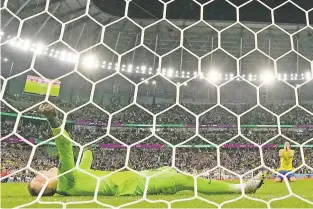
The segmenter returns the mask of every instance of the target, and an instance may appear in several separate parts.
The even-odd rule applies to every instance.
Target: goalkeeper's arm
[[[65,130],[61,132],[61,128],[60,127],[62,123],[60,119],[57,116],[55,109],[52,105],[48,104],[41,104],[39,108],[39,112],[43,114],[47,119],[52,129],[53,135],[56,136],[55,141],[57,149],[59,153],[59,173],[62,173],[67,171],[75,167],[74,158],[72,147],[72,143],[70,139],[69,141],[70,136],[69,135]]]

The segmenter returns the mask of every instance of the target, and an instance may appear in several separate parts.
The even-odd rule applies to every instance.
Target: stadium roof
[[[237,63],[231,56],[238,58],[255,49],[256,43],[263,53],[253,52],[240,62],[241,73],[247,73],[257,74],[265,68],[273,68],[273,62],[269,57],[276,59],[288,52],[294,47],[300,54],[291,52],[282,58],[278,65],[281,65],[280,72],[297,73],[304,73],[311,67],[307,60],[313,60],[313,31],[310,27],[303,30],[307,23],[305,14],[299,7],[309,11],[313,6],[312,2],[305,0],[295,0],[286,4],[274,11],[275,23],[280,27],[272,26],[268,27],[272,21],[270,11],[266,6],[272,8],[286,1],[280,0],[267,0],[262,2],[254,1],[246,5],[239,10],[241,24],[237,24],[222,32],[220,42],[222,47],[225,51],[218,50],[202,59],[201,67],[204,72],[213,67],[224,73],[236,73]],[[63,40],[78,52],[99,43],[101,35],[101,26],[91,19],[90,16],[103,25],[108,25],[104,33],[104,43],[111,48],[97,47],[87,51],[86,55],[92,53],[97,55],[99,61],[114,62],[118,57],[110,50],[112,49],[119,54],[131,50],[140,43],[141,35],[141,29],[131,21],[123,17],[126,2],[122,0],[91,0],[88,10],[90,17],[85,15],[87,0],[50,0],[49,11],[54,17],[46,13],[36,16],[25,21],[21,31],[21,37],[29,40],[33,43],[39,42],[47,44],[57,41],[60,36],[62,26],[55,18],[63,22],[71,21],[65,25]],[[197,22],[200,15],[200,6],[192,0],[176,0],[167,5],[167,20],[151,25],[162,17],[163,4],[156,0],[134,0],[129,3],[128,16],[139,25],[143,26],[152,25],[146,29],[143,43],[152,51],[162,55],[174,49],[179,46],[180,32],[177,28],[183,29]],[[215,0],[205,6],[203,13],[204,21],[192,26],[184,32],[183,44],[192,54],[179,48],[163,58],[161,68],[171,68],[175,71],[188,71],[192,72],[198,68],[198,60],[193,54],[200,57],[216,49],[218,45],[218,30],[224,29],[235,22],[236,10],[232,5],[223,0]],[[28,18],[45,10],[46,0],[27,0],[23,1],[13,0],[8,2],[7,9],[1,10],[2,30],[5,34],[1,41],[4,41],[16,35],[20,22],[11,15],[10,11],[22,19]],[[144,65],[156,69],[158,61],[152,53],[141,47],[129,53],[122,57],[122,64],[138,66]],[[9,56],[18,56],[9,47],[3,46],[3,54]],[[66,45],[58,43],[50,47],[59,50],[64,50],[72,51]],[[229,0],[234,4],[238,5],[248,1],[240,0]],[[311,10],[309,17],[311,25],[313,16]],[[256,41],[253,32],[259,32]],[[292,43],[289,35],[295,33]],[[208,1],[198,0],[200,4]]]

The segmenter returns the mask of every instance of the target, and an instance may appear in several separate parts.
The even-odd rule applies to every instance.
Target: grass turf
[[[23,183],[1,183],[1,208],[12,208],[24,204],[32,202],[35,198],[29,195],[27,189],[27,185]],[[289,194],[285,183],[275,183],[271,180],[266,180],[264,185],[256,192],[258,193],[248,196],[255,198],[261,199],[266,201]],[[56,195],[52,197],[42,197],[40,201],[47,202],[63,202],[68,203],[67,208],[105,208],[101,205],[96,203],[72,204],[70,203],[92,200],[93,197],[67,197]],[[290,184],[294,193],[312,202],[313,202],[313,180],[298,180],[297,182]],[[313,205],[305,202],[295,197],[288,197],[286,199],[275,201],[270,204],[271,208],[313,208]],[[261,202],[250,200],[246,198],[241,198],[241,199],[231,203],[223,204],[222,208],[267,208],[267,205]],[[171,208],[218,208],[215,206],[199,199],[195,199],[193,200],[183,201],[178,201],[171,204]],[[107,197],[99,196],[98,200],[103,203],[114,206],[120,206],[127,203],[133,202],[140,199],[141,197],[130,196],[124,197]],[[146,197],[150,200],[166,200],[168,201],[194,197],[192,192],[181,192],[174,195],[153,195]],[[141,201],[141,202],[126,206],[122,208],[167,208],[167,204],[160,202],[156,203],[152,203],[145,201]],[[219,203],[239,197],[239,195],[232,195],[228,194],[222,195],[203,195],[199,194],[200,197],[221,204]],[[62,204],[40,204],[36,203],[23,208],[62,208]]]

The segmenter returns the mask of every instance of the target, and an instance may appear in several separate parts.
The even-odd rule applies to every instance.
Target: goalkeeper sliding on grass
[[[42,174],[49,178],[49,182],[42,196],[50,196],[56,194],[75,196],[87,196],[94,195],[96,188],[96,179],[76,169],[57,178],[52,178],[75,167],[71,141],[66,138],[70,135],[64,131],[61,135],[55,138],[55,142],[59,153],[59,167],[51,169],[47,171],[41,171]],[[98,195],[108,196],[137,195],[143,195],[145,187],[146,178],[138,174],[128,171],[112,173],[111,171],[102,171],[90,169],[92,162],[92,152],[89,150],[84,152],[79,167],[87,172],[99,177],[102,177],[111,173],[112,174],[102,180],[99,187]],[[177,173],[175,170],[168,167],[164,167],[159,169],[142,171],[139,173],[149,176],[159,173],[161,173],[150,178],[147,194],[174,194],[180,191],[187,190],[194,191],[194,178]],[[197,179],[197,186],[198,192],[205,194],[218,194],[241,193],[242,188],[248,193],[254,193],[263,183],[263,174],[259,173],[257,176],[243,184],[231,184],[215,180],[200,178]],[[49,104],[42,104],[38,109],[47,119],[52,129],[53,134],[58,135],[61,131],[61,122],[58,118],[55,110],[53,106]],[[28,186],[28,190],[32,196],[37,196],[44,186],[46,180],[42,175],[38,175],[31,180]]]

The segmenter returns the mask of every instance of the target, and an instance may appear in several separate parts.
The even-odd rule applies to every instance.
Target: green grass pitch
[[[12,208],[23,204],[32,202],[35,199],[28,194],[26,183],[1,183],[1,208]],[[262,199],[266,201],[289,194],[287,189],[285,183],[276,183],[272,180],[266,180],[264,185],[258,190],[256,194],[250,195],[252,197]],[[313,202],[313,180],[298,180],[297,182],[290,184],[293,192],[306,199]],[[293,196],[282,200],[272,202],[270,206],[273,208],[313,208],[313,205],[303,201]],[[237,201],[223,205],[222,208],[267,208],[266,204],[244,198]],[[216,208],[218,207],[198,199],[193,200],[176,202],[171,205],[172,208]],[[123,197],[107,197],[99,196],[98,201],[114,206],[118,206],[135,201],[140,199],[140,197],[131,196]],[[93,197],[67,197],[56,195],[52,197],[42,197],[40,201],[61,202],[68,202],[66,203],[92,200]],[[151,200],[176,200],[193,197],[193,192],[181,192],[174,195],[153,195],[146,197]],[[167,208],[166,204],[161,202],[155,203],[150,203],[146,201],[141,202],[123,207],[124,208]],[[240,196],[238,195],[202,195],[198,195],[213,202],[220,203]],[[90,203],[86,204],[68,204],[66,208],[103,208],[103,206],[96,203]],[[54,204],[52,205],[36,203],[23,208],[62,208],[60,204]]]

